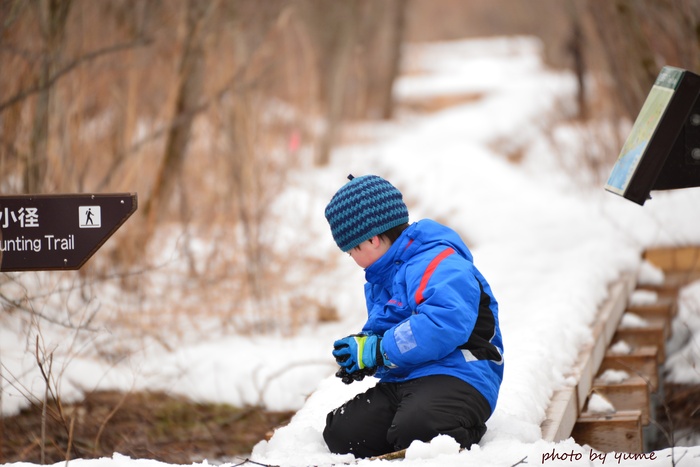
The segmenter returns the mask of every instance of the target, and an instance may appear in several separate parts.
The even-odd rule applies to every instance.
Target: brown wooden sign
[[[68,270],[79,269],[104,243],[137,209],[137,194],[79,194],[0,196],[0,272],[39,270]]]

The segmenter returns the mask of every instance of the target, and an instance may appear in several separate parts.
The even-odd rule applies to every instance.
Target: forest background
[[[499,35],[539,36],[549,67],[572,70],[578,79],[578,115],[561,115],[584,122],[634,120],[662,65],[672,64],[697,72],[700,68],[700,3],[695,0],[352,0],[340,1],[318,0],[0,0],[0,190],[1,194],[134,192],[139,196],[139,210],[79,273],[3,273],[0,277],[0,314],[26,314],[28,337],[44,323],[61,326],[81,336],[100,326],[112,331],[110,341],[91,340],[96,356],[115,362],[148,343],[174,349],[180,341],[215,329],[228,334],[294,333],[300,326],[337,319],[336,311],[298,285],[307,277],[330,269],[337,259],[306,255],[306,249],[281,248],[277,237],[283,229],[274,202],[296,172],[327,164],[334,148],[365,137],[355,124],[451,105],[441,101],[398,102],[392,90],[399,73],[419,73],[402,60],[402,48],[406,43]],[[54,442],[61,456],[69,450],[73,422],[54,391],[51,404],[31,400],[39,415],[53,419],[63,438]],[[595,184],[612,164],[623,142],[605,135],[609,151],[581,152],[580,169]],[[38,340],[30,346],[51,390],[50,351]],[[518,150],[503,144],[509,161],[518,164]],[[183,263],[162,255],[174,249],[187,260]],[[15,458],[0,443],[0,462]],[[9,438],[9,424],[0,423],[0,440]],[[11,381],[12,375],[0,374],[0,380]],[[93,300],[100,289],[99,307]]]

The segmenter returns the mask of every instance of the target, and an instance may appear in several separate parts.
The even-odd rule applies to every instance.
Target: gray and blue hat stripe
[[[403,201],[401,192],[385,179],[375,175],[368,175],[355,178],[349,175],[350,182],[345,185],[335,194],[326,208],[325,215],[330,227],[335,242],[342,251],[346,252],[365,241],[394,227],[408,222],[408,209]]]

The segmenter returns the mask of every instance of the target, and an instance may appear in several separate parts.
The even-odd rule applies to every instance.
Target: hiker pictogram
[[[101,206],[79,206],[79,228],[97,228],[101,227]]]

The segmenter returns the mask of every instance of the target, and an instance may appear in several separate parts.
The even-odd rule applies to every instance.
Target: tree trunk
[[[328,2],[324,0],[308,0],[300,4],[300,10],[312,40],[316,47],[319,82],[319,98],[325,125],[320,138],[315,159],[317,165],[325,165],[329,162],[331,149],[335,145],[338,128],[342,120],[345,91],[353,52],[356,41],[359,12],[359,6],[357,1]]]
[[[28,193],[40,193],[43,189],[47,171],[48,161],[47,157],[49,130],[49,122],[51,95],[51,88],[48,84],[52,78],[52,74],[58,67],[59,55],[65,30],[66,21],[71,5],[71,0],[48,0],[46,1],[37,1],[35,5],[40,21],[44,46],[41,67],[38,74],[39,85],[42,89],[38,94],[35,106],[31,140],[24,173],[24,190]]]
[[[588,9],[595,24],[612,82],[614,92],[625,115],[632,119],[636,117],[654,82],[662,66],[669,65],[681,67],[697,73],[700,65],[700,6],[696,0],[641,0],[637,1],[621,0],[602,1],[588,0]]]
[[[148,220],[148,231],[152,232],[154,225],[163,215],[168,205],[166,201],[173,193],[177,182],[180,176],[187,151],[192,126],[197,110],[201,93],[204,69],[204,38],[206,31],[205,20],[212,7],[212,3],[196,0],[188,0],[186,14],[186,33],[179,71],[179,82],[177,92],[174,115],[167,137],[164,156],[150,197],[144,209],[145,214]]]
[[[406,19],[406,12],[407,0],[392,0],[389,4],[389,18],[388,22],[390,36],[389,43],[388,71],[382,81],[383,85],[380,90],[381,106],[381,115],[383,119],[388,120],[392,118],[394,110],[393,87],[395,80],[399,77],[402,54],[402,46],[404,35]]]
[[[625,114],[633,119],[639,111],[659,71],[653,56],[650,43],[642,32],[640,19],[632,4],[623,0],[595,1],[589,3],[589,7],[602,43],[606,61],[609,67],[618,99]]]
[[[571,57],[572,61],[572,68],[577,80],[577,96],[578,118],[584,120],[588,118],[586,83],[586,63],[584,53],[585,46],[583,33],[579,16],[574,11],[569,15],[572,26],[571,36],[569,39],[567,50]]]

